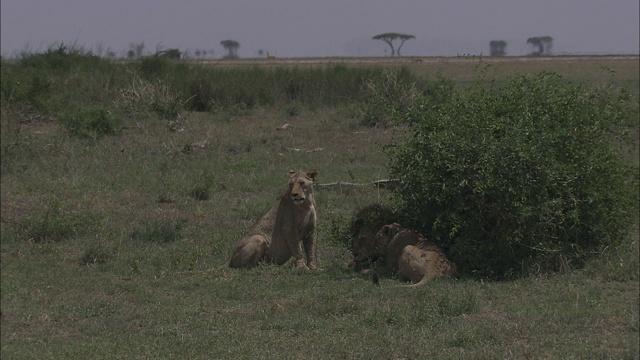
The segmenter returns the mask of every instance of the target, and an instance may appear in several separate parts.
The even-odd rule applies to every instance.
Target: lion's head
[[[393,221],[394,215],[391,210],[378,204],[373,204],[362,208],[355,213],[350,223],[348,231],[348,235],[351,241],[351,251],[354,259],[351,266],[361,268],[365,268],[369,266],[384,254],[384,250],[380,251],[374,249],[374,237],[378,230],[384,225]]]
[[[391,226],[398,224],[386,225],[381,225],[377,222],[374,228],[364,228],[359,232],[358,237],[354,239],[352,250],[354,257],[354,265],[358,267],[365,268],[370,266],[377,261],[388,256],[388,246],[390,241],[395,235],[399,227]],[[380,218],[379,221],[383,221],[385,219]]]
[[[299,206],[305,204],[309,204],[314,202],[313,195],[313,187],[315,179],[318,174],[316,170],[300,171],[293,171],[289,171],[288,195],[294,204]]]

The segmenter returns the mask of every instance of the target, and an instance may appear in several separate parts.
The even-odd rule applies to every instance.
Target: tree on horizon
[[[552,46],[553,38],[549,36],[542,36],[540,37],[531,37],[527,40],[527,44],[530,44],[534,49],[531,55],[535,56],[546,55],[550,55]]]
[[[391,50],[391,56],[397,55],[398,56],[402,56],[400,53],[401,48],[406,40],[413,39],[416,37],[410,34],[394,33],[383,33],[372,37],[372,39],[377,40],[382,40],[390,46]],[[400,44],[397,49],[394,48],[393,41],[400,38]]]
[[[504,40],[494,40],[490,42],[490,56],[502,56],[506,55],[506,51],[505,51],[507,44]]]
[[[234,59],[238,58],[237,51],[240,45],[237,41],[228,39],[230,40],[224,40],[220,43],[228,52],[228,54],[224,56],[224,58],[229,59]]]

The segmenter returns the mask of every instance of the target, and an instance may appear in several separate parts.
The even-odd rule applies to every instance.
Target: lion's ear
[[[296,171],[292,170],[291,169],[288,173],[288,177],[290,178],[294,176],[296,173]]]
[[[307,171],[306,176],[310,179],[314,181],[315,181],[316,177],[317,177],[318,173],[315,169],[311,169]]]

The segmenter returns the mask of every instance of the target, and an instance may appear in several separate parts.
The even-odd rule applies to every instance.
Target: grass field
[[[446,278],[417,289],[396,288],[398,280],[382,278],[380,288],[347,268],[351,255],[343,245],[329,240],[335,225],[344,224],[356,209],[373,202],[389,204],[390,194],[381,188],[316,188],[319,223],[319,260],[322,271],[296,271],[287,265],[280,267],[266,265],[250,270],[231,270],[226,265],[232,249],[244,232],[273,204],[284,188],[288,169],[318,169],[320,184],[338,181],[365,182],[388,178],[382,146],[403,136],[402,129],[362,127],[350,107],[331,107],[284,109],[267,107],[245,112],[183,112],[173,125],[155,118],[141,119],[120,134],[95,140],[72,137],[56,122],[44,117],[16,126],[19,111],[5,104],[1,108],[3,153],[1,187],[2,204],[1,283],[1,351],[3,359],[92,359],[337,358],[381,358],[494,359],[499,358],[610,359],[638,359],[639,322],[638,232],[581,269],[511,281],[500,282]],[[596,58],[501,60],[488,68],[500,77],[513,73],[556,71],[576,81],[604,85],[615,71],[614,81],[638,97],[638,57]],[[464,83],[476,75],[477,59],[407,60],[411,71],[426,77],[438,74]]]
[[[624,87],[637,94],[640,90],[640,69],[638,56],[571,56],[537,57],[483,57],[467,56],[451,57],[341,58],[243,59],[233,61],[225,60],[214,60],[196,61],[204,65],[220,67],[248,67],[252,66],[271,67],[301,67],[334,65],[359,66],[406,66],[415,74],[429,78],[442,76],[460,83],[468,83],[476,80],[478,76],[478,68],[485,69],[487,76],[500,81],[515,74],[536,74],[543,71],[559,73],[569,79],[579,82],[585,81],[591,84],[608,84],[612,81],[618,85]]]

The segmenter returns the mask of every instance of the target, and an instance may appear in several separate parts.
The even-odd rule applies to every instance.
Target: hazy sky
[[[384,32],[412,33],[417,39],[407,41],[402,50],[403,55],[442,56],[488,53],[488,43],[492,40],[506,40],[508,55],[524,55],[532,50],[526,44],[527,37],[550,36],[554,38],[553,52],[557,54],[640,54],[639,0],[301,0],[46,0],[1,0],[0,49],[3,56],[11,56],[25,50],[41,51],[61,42],[96,50],[100,44],[104,51],[108,48],[121,55],[127,51],[131,43],[144,42],[147,51],[153,52],[157,47],[188,49],[193,55],[194,49],[214,50],[214,57],[221,57],[225,52],[219,41],[232,38],[240,43],[239,57],[253,57],[259,48],[281,57],[334,56],[383,56],[388,47],[383,42],[372,40],[372,36]]]

